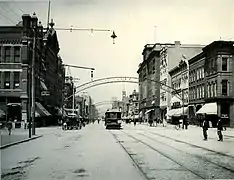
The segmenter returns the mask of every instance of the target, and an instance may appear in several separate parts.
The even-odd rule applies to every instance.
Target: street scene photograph
[[[195,180],[199,179],[226,180],[234,179],[234,0],[109,0],[0,0],[0,154],[1,180]]]

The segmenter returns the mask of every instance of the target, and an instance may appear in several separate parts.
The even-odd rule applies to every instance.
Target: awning
[[[154,110],[155,109],[151,109],[149,110],[148,110],[144,113],[146,114]]]
[[[51,116],[51,115],[39,102],[35,102],[36,106],[36,112],[41,116]]]
[[[205,104],[205,105],[200,108],[202,109],[200,109],[195,113],[198,114],[210,114],[217,115],[217,103],[209,103]]]
[[[40,81],[41,87],[44,91],[47,91],[48,89],[44,82],[42,81]]]
[[[7,106],[21,106],[21,103],[8,103]]]
[[[177,111],[179,111],[179,107],[178,109],[172,109],[168,111],[167,115],[170,116],[174,116],[172,115],[176,114]]]
[[[184,107],[184,110],[183,110],[183,106],[182,108],[179,108],[175,113],[173,116],[178,116],[176,117],[183,115],[183,111],[184,111],[184,116],[185,115],[187,115],[188,109],[188,107]]]
[[[178,96],[173,96],[171,100],[171,104],[172,104],[176,102],[178,102],[182,103],[182,100],[177,97]]]

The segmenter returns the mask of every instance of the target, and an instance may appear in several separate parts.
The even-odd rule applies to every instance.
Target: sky
[[[115,76],[132,76],[137,77],[138,64],[142,61],[142,51],[145,44],[159,42],[161,43],[179,41],[184,44],[208,44],[215,40],[234,40],[234,13],[233,9],[234,5],[234,0],[198,0],[194,1],[182,0],[51,0],[51,16],[55,23],[55,28],[68,28],[72,26],[79,28],[98,28],[114,30],[117,36],[115,44],[112,43],[111,32],[96,32],[92,33],[89,31],[57,31],[60,47],[60,54],[65,64],[72,64],[82,66],[95,67],[94,79]],[[20,16],[24,13],[31,14],[35,12],[43,25],[46,25],[48,4],[48,0],[14,0],[0,1],[0,24],[5,25],[10,25],[15,24],[20,20]],[[121,98],[121,92],[124,88],[129,95],[135,89],[139,90],[137,84],[122,83],[97,86],[86,91],[90,94],[95,102],[108,101],[113,97]],[[67,70],[67,74],[81,79],[75,84],[80,85],[86,82],[90,81],[90,71],[88,70],[70,68],[70,71]]]

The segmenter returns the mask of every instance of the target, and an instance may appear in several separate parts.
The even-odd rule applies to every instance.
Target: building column
[[[14,73],[12,72],[10,72],[10,89],[13,89],[14,87]]]
[[[229,113],[230,123],[230,127],[233,128],[234,128],[234,101],[233,101],[231,102],[230,103],[230,109]]]

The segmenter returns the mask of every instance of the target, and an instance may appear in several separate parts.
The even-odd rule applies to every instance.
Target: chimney
[[[175,48],[180,48],[181,43],[179,42],[181,41],[175,41]]]
[[[22,17],[23,22],[23,26],[25,29],[29,29],[30,27],[31,20],[31,16],[28,14],[23,14]]]

